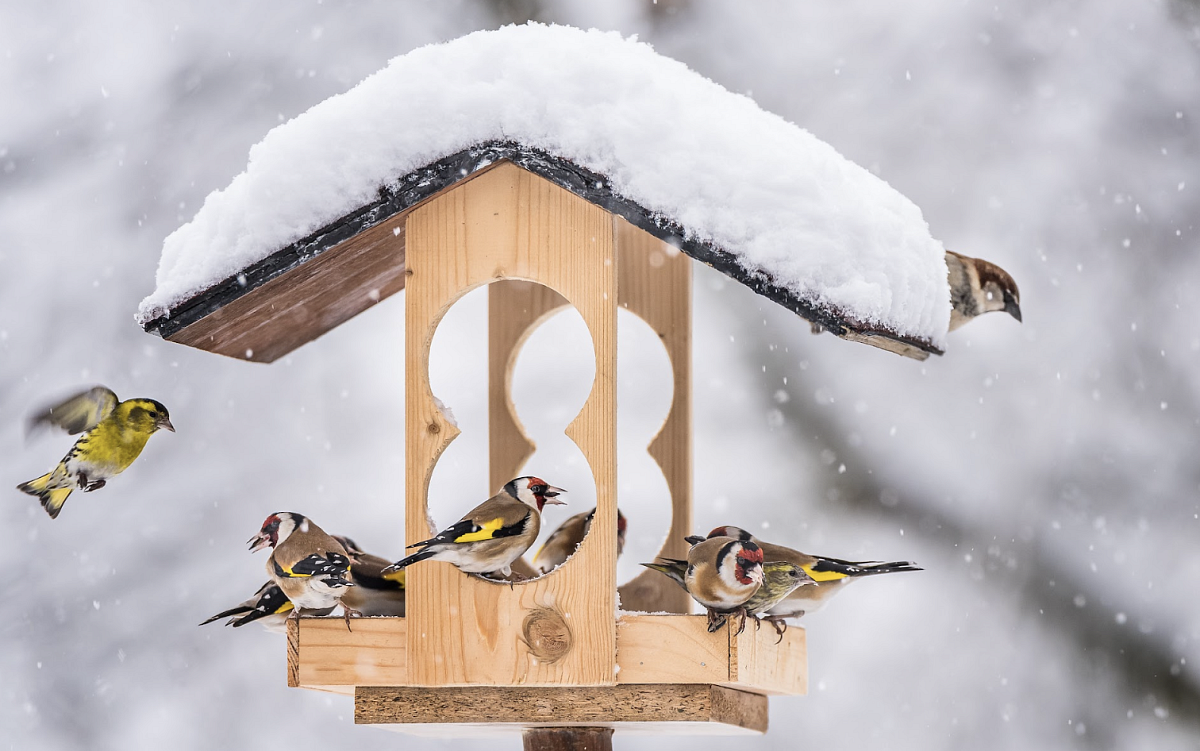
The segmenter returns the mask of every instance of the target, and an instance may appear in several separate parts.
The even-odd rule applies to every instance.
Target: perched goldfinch
[[[296,615],[326,611],[338,605],[347,589],[353,586],[349,571],[351,562],[343,546],[305,516],[291,512],[278,512],[266,518],[260,531],[248,541],[251,553],[269,547],[274,549],[266,564],[267,574],[294,606]]]
[[[695,543],[689,551],[682,583],[685,590],[708,611],[708,631],[713,632],[726,622],[725,616],[732,614],[741,615],[741,621],[737,634],[745,628],[746,604],[758,592],[763,580],[763,554],[755,543],[724,537],[713,537]]]
[[[222,618],[229,618],[224,625],[236,628],[252,622],[260,622],[268,631],[282,632],[286,630],[286,617],[294,610],[291,602],[274,581],[268,581],[262,585],[254,595],[233,608],[221,612],[198,624],[205,625]],[[326,612],[320,614],[327,614],[333,610],[332,606]]]
[[[365,553],[349,538],[334,534],[334,539],[341,543],[351,558],[350,572],[356,586],[347,589],[342,596],[342,605],[364,616],[381,615],[404,615],[404,572],[382,577],[379,572],[390,563],[385,559]],[[222,618],[229,618],[224,625],[238,627],[257,621],[270,631],[284,633],[286,618],[294,609],[292,603],[275,582],[271,580],[263,584],[254,595],[233,608],[221,612],[198,624],[205,625]],[[307,615],[326,615],[335,610],[333,606],[316,611],[306,611]]]
[[[56,518],[67,498],[77,488],[87,492],[104,487],[106,481],[127,469],[141,453],[151,435],[161,428],[174,432],[167,409],[160,402],[142,398],[119,401],[114,392],[102,386],[98,386],[48,408],[30,419],[31,426],[53,425],[71,434],[83,433],[59,464],[49,473],[17,486],[18,490],[37,496],[51,518]]]
[[[574,515],[565,521],[552,533],[534,556],[532,565],[538,574],[544,574],[558,567],[573,555],[589,531],[596,509],[590,511]],[[619,556],[623,550],[626,533],[627,523],[625,517],[617,510],[617,552]]]
[[[364,552],[352,539],[339,535],[334,535],[350,556],[350,573],[355,586],[343,592],[341,601],[344,607],[363,616],[405,616],[405,574],[403,570],[384,574],[382,570],[389,566],[389,560]]]
[[[765,560],[762,565],[762,583],[758,590],[744,605],[746,615],[757,621],[787,596],[799,587],[817,584],[800,566],[790,562]],[[686,578],[688,563],[679,559],[659,558],[660,562],[640,564],[646,567],[664,574],[687,591]],[[769,615],[762,619],[769,621],[781,636],[786,629],[786,625],[781,618]]]
[[[472,510],[459,521],[433,538],[409,546],[421,549],[383,570],[384,575],[392,573],[420,561],[437,560],[450,562],[466,573],[484,573],[497,572],[506,577],[511,575],[511,564],[525,552],[536,539],[540,530],[540,515],[545,504],[566,504],[557,498],[567,491],[549,485],[538,477],[527,476],[512,480],[497,494]]]
[[[953,331],[978,316],[988,312],[1003,311],[1013,316],[1019,323],[1023,319],[1019,305],[1019,290],[1014,280],[1006,271],[988,261],[969,257],[947,250],[945,254],[951,293],[951,318],[949,330]]]
[[[800,617],[818,610],[833,596],[855,579],[878,574],[906,571],[923,570],[909,561],[881,562],[874,561],[856,562],[806,554],[783,546],[762,542],[742,528],[727,525],[713,529],[709,534],[710,539],[716,537],[722,539],[728,537],[756,543],[768,560],[788,561],[801,567],[805,573],[815,581],[817,586],[803,586],[796,589],[769,611],[774,618]],[[688,541],[697,541],[705,538],[693,537]]]

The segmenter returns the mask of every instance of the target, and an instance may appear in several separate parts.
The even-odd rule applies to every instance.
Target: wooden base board
[[[727,627],[708,634],[704,615],[642,615],[624,614],[617,622],[617,669],[613,684],[644,685],[713,684],[760,694],[793,695],[807,693],[806,633],[802,627],[790,627],[779,641],[774,629],[749,623],[741,635],[732,635]],[[340,617],[305,618],[289,622],[289,685],[350,694],[356,686],[415,686],[407,666],[407,619],[393,617],[351,618],[351,631]],[[566,686],[583,684],[565,680],[560,683],[492,684],[528,687],[533,685]]]
[[[612,727],[618,730],[681,732],[695,725],[707,732],[721,729],[762,733],[767,730],[768,702],[766,696],[708,684],[638,684],[601,687],[358,687],[355,696],[355,724],[406,725],[451,725],[441,731],[460,736],[463,724],[489,734],[499,726],[520,729],[531,727]]]

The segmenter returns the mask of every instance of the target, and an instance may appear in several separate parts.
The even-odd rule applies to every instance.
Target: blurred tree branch
[[[812,480],[819,486],[814,502],[885,519],[912,530],[937,546],[986,552],[1001,540],[1018,564],[1013,570],[998,565],[986,581],[992,586],[1007,586],[1024,604],[1025,612],[1041,614],[1040,624],[1057,632],[1076,648],[1078,658],[1098,674],[1119,673],[1118,686],[1129,694],[1130,707],[1162,707],[1178,720],[1200,729],[1200,686],[1180,665],[1169,644],[1136,628],[1119,625],[1116,611],[1102,605],[1101,593],[1057,562],[1036,534],[1010,534],[1010,530],[988,530],[966,518],[953,518],[928,500],[909,477],[868,470],[874,466],[870,456],[840,437],[843,431],[832,418],[832,410],[821,408],[813,399],[793,398],[781,404],[772,399],[774,388],[757,389],[766,410],[779,409],[784,415],[783,427],[794,444],[804,447],[810,457],[827,450],[839,457]],[[804,383],[810,372],[794,368],[796,356],[768,339],[768,332],[780,329],[756,324],[754,317],[741,313],[729,316],[738,322],[740,335],[764,367],[763,378],[774,384],[784,375],[797,393],[812,393],[814,385]],[[1092,714],[1095,722],[1114,723],[1117,717]],[[898,493],[899,501],[885,505],[880,499]],[[1074,599],[1081,593],[1086,599],[1087,607],[1076,606]],[[1111,682],[1111,676],[1097,675],[1096,679]]]

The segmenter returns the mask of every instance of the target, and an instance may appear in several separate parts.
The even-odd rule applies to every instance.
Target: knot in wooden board
[[[522,640],[537,661],[546,664],[551,664],[565,656],[572,648],[572,633],[564,618],[558,611],[547,608],[535,608],[528,613],[522,625]]]

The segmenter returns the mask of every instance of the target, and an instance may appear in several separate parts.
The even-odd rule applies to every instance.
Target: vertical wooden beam
[[[672,523],[659,555],[685,559],[689,547],[683,538],[692,532],[691,340],[691,261],[683,253],[622,219],[618,219],[619,304],[640,317],[658,334],[669,357],[673,376],[672,404],[663,426],[647,448],[662,470],[671,496]],[[621,608],[628,611],[689,613],[692,600],[682,589],[658,572],[645,570],[620,588]]]
[[[508,280],[494,283],[488,289],[489,480],[491,493],[497,492],[505,483],[516,477],[537,446],[525,433],[517,418],[511,397],[512,375],[516,357],[527,338],[543,321],[568,302],[552,289],[527,281]]]
[[[561,294],[579,311],[592,337],[597,373],[587,401],[566,432],[588,461],[596,484],[599,514],[616,518],[616,335],[617,267],[614,218],[608,213],[544,179],[506,162],[423,205],[408,217],[406,231],[406,536],[409,544],[425,539],[432,530],[427,513],[428,482],[439,457],[458,432],[435,406],[429,384],[428,357],[434,330],[450,305],[472,288],[504,278],[537,281]],[[408,668],[411,685],[615,685],[616,525],[595,525],[576,555],[576,562],[536,581],[510,587],[463,574],[447,563],[419,563],[408,570]],[[463,502],[463,513],[485,497]]]
[[[612,741],[613,729],[605,727],[571,727],[569,728],[529,728],[523,731],[523,751],[612,751]]]

